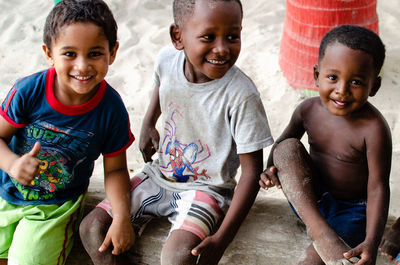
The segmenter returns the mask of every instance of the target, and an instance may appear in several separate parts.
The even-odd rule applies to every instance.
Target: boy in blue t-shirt
[[[130,127],[128,114],[118,93],[104,81],[108,68],[114,61],[118,49],[117,34],[117,26],[113,16],[107,5],[101,0],[64,0],[56,5],[46,19],[43,50],[51,68],[18,80],[3,101],[0,111],[0,199],[0,264],[24,264],[64,264],[72,246],[73,236],[77,229],[81,217],[84,199],[96,159],[103,153],[104,158],[105,186],[107,196],[113,206],[114,218],[107,234],[108,244],[113,243],[113,254],[118,254],[129,248],[133,244],[134,234],[130,222],[129,177],[126,161],[126,150],[134,140]]]

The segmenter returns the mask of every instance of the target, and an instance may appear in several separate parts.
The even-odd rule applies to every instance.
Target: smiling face
[[[46,59],[50,65],[55,67],[56,73],[54,84],[54,92],[57,99],[64,104],[69,105],[80,105],[88,101],[97,91],[99,83],[103,80],[107,73],[109,65],[113,63],[118,48],[118,44],[110,51],[108,41],[100,27],[92,23],[86,22],[84,23],[79,22],[65,25],[60,30],[57,38],[53,40],[50,49],[44,45],[43,49],[46,55]]]
[[[319,90],[320,98],[330,112],[335,115],[340,116],[348,116],[362,108],[367,101],[369,96],[374,96],[380,86],[380,77],[377,76],[373,66],[373,61],[372,56],[360,50],[355,50],[337,42],[327,46],[324,57],[320,60],[319,65],[314,67],[314,77]]]
[[[200,83],[207,82],[214,79],[222,78],[235,63],[239,55],[241,47],[241,40],[242,18],[240,6],[236,1],[220,1],[212,2],[204,0],[196,1],[194,13],[184,19],[183,25],[172,25],[170,30],[172,41],[175,47],[180,50],[184,50],[186,58],[184,73],[189,82]]]

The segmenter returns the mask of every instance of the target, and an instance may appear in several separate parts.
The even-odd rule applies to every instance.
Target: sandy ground
[[[138,140],[142,118],[151,96],[153,66],[156,55],[160,48],[169,43],[168,27],[172,21],[171,1],[163,0],[105,0],[113,11],[119,26],[119,34],[120,48],[115,62],[111,67],[106,79],[121,95],[130,114],[132,129]],[[295,106],[303,99],[304,95],[292,89],[287,83],[278,65],[279,46],[285,13],[285,0],[256,1],[243,1],[244,13],[242,40],[242,51],[237,64],[241,68],[253,79],[259,89],[270,123],[273,136],[278,137],[288,121]],[[248,217],[219,264],[258,264],[273,265],[294,264],[306,246],[310,243],[303,228],[292,213],[281,191],[273,190],[261,191]],[[36,72],[47,67],[41,47],[43,25],[47,14],[53,6],[53,0],[16,0],[10,1],[0,0],[0,97],[3,98],[17,78]],[[393,137],[393,158],[392,162],[390,220],[400,215],[399,185],[400,145],[399,109],[400,95],[399,85],[400,65],[400,37],[398,29],[400,25],[400,2],[396,0],[379,0],[377,10],[379,17],[380,35],[387,48],[387,55],[383,71],[383,82],[380,91],[370,101],[382,111],[390,126]],[[134,255],[134,264],[159,264],[159,254],[169,226],[164,219],[150,224],[137,244]],[[104,196],[102,180],[102,160],[98,159],[91,185],[89,207]],[[92,264],[78,241],[66,264],[73,265]],[[129,167],[132,171],[139,170],[143,164],[137,140],[128,151]],[[376,264],[388,264],[380,256]],[[268,148],[264,150],[266,158],[269,152]]]

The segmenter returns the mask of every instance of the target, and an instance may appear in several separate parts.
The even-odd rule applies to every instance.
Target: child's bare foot
[[[393,225],[387,230],[385,232],[380,245],[379,249],[382,255],[386,257],[389,261],[393,261],[396,257],[398,254],[400,250],[400,228],[398,220],[394,225]]]
[[[354,257],[350,259],[344,258],[343,253],[344,253],[351,249],[335,232],[331,232],[327,232],[322,234],[318,236],[313,238],[313,245],[315,249],[319,255],[326,265],[349,265],[357,263],[359,259]]]

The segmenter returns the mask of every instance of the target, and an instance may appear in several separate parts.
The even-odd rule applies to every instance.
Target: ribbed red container
[[[376,11],[377,0],[286,0],[286,13],[282,38],[280,46],[279,63],[285,77],[291,86],[296,89],[317,91],[313,77],[313,65],[317,64],[318,60],[318,51],[320,42],[323,36],[331,29],[336,26],[344,24],[353,24],[366,27],[378,33],[378,19]]]

